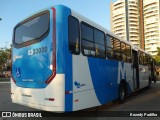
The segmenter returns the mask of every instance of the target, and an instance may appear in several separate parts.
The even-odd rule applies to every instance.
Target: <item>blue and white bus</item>
[[[123,40],[107,30],[93,22],[75,12],[69,8],[61,5],[58,5],[44,10],[26,19],[15,26],[13,35],[12,58],[11,94],[12,102],[39,109],[49,111],[75,111],[105,104],[118,98],[122,103],[127,95],[142,88],[149,86],[154,77],[154,62],[150,55],[138,47],[132,45],[128,42]]]

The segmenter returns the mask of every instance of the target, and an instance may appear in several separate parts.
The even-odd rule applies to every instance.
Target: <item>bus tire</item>
[[[120,82],[119,91],[119,101],[120,103],[124,103],[125,102],[126,94],[126,87],[124,82],[122,82],[121,84]]]
[[[156,76],[154,76],[154,83],[156,83]]]
[[[148,84],[147,88],[150,88],[151,80],[151,78],[149,76]]]

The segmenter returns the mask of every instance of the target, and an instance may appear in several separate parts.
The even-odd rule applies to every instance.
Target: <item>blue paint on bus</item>
[[[57,38],[56,44],[56,48],[57,54],[56,52],[57,62],[57,74],[65,74],[65,91],[71,91],[73,90],[72,85],[72,54],[69,53],[68,46],[68,17],[71,13],[71,10],[67,8],[62,5],[60,5],[55,7],[56,9],[56,26],[59,26],[55,28],[57,32],[56,34]],[[65,97],[65,110],[68,111],[72,111],[72,103],[73,95],[71,94],[66,94]]]
[[[97,97],[101,104],[105,104],[105,103],[114,99],[117,98],[118,86],[117,80],[118,76],[118,61],[114,61],[102,59],[96,58],[88,58],[90,71],[92,79],[92,80]],[[114,76],[110,75],[113,74],[114,74]],[[112,84],[112,85],[109,84],[113,83]]]

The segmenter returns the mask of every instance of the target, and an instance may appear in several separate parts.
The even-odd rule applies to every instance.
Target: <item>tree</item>
[[[9,71],[11,67],[11,49],[4,49],[6,50],[1,49],[0,52],[0,72],[1,72],[8,69]]]
[[[160,48],[158,46],[157,48],[158,52],[156,56],[155,55],[155,60],[157,65],[160,65]]]

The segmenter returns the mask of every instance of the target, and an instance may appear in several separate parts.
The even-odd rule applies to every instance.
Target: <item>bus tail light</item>
[[[79,99],[75,99],[77,100],[74,100],[74,102],[79,102]]]
[[[47,100],[51,101],[54,101],[54,98],[50,98]]]
[[[12,79],[15,84],[16,82],[15,80],[12,75]]]
[[[51,101],[55,101],[55,99],[53,98],[45,98],[45,100]]]
[[[13,76],[12,71],[13,65],[12,67],[13,63],[13,60],[11,58],[11,78],[16,85],[16,82]],[[11,49],[12,49],[12,48],[11,47]]]

